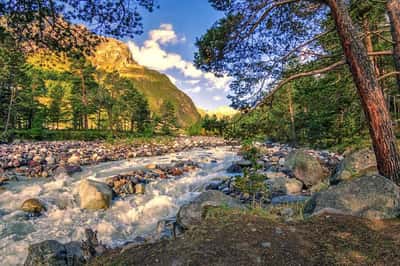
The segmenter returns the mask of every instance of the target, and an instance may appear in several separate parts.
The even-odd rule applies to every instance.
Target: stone
[[[157,165],[153,163],[151,164],[146,165],[146,168],[152,170],[157,168]]]
[[[113,194],[112,190],[107,184],[87,179],[80,182],[79,189],[80,207],[84,209],[89,209],[93,210],[106,209],[110,207],[112,199]]]
[[[68,175],[73,175],[74,173],[81,172],[82,170],[82,168],[78,165],[67,165],[69,166],[65,166],[65,169]]]
[[[310,155],[304,150],[297,150],[291,152],[288,156],[285,162],[285,167],[291,170],[295,177],[304,183],[308,187],[315,185],[327,178],[327,176],[323,168],[317,159]]]
[[[68,159],[67,163],[71,165],[80,165],[80,162],[81,160],[79,156],[80,155],[74,154]]]
[[[285,195],[281,196],[273,197],[271,200],[271,204],[275,205],[282,204],[299,203],[303,203],[310,199],[310,197],[309,196],[297,195]]]
[[[262,242],[261,245],[261,247],[266,248],[271,248],[271,243],[269,242]]]
[[[242,173],[242,167],[235,163],[233,164],[227,168],[226,172],[230,174],[235,174]]]
[[[46,210],[46,209],[43,203],[37,199],[33,198],[24,201],[21,206],[21,209],[26,212],[35,214],[39,214],[44,211]]]
[[[54,157],[50,156],[49,156],[45,158],[47,165],[55,165],[56,161]]]
[[[158,222],[156,232],[156,239],[163,240],[165,239],[172,240],[174,239],[183,233],[183,229],[181,227],[176,221],[175,219],[166,219]]]
[[[317,215],[327,213],[332,213],[348,215],[371,219],[388,219],[400,216],[400,188],[394,183],[385,177],[378,175],[371,175],[369,176],[364,176],[345,182],[340,183],[336,186],[332,186],[326,190],[321,192],[315,193],[305,206],[304,210],[305,216]]]
[[[301,192],[303,187],[303,183],[297,179],[284,177],[277,177],[277,178],[266,180],[266,184],[267,184],[271,193],[277,195],[277,194],[281,194],[288,195],[297,194]]]
[[[241,160],[235,163],[237,164],[237,165],[243,168],[250,167],[252,166],[252,162],[248,160]]]
[[[139,183],[135,185],[135,193],[138,194],[145,194],[145,184],[141,183]]]
[[[266,175],[269,179],[282,178],[286,178],[287,176],[284,172],[268,171],[265,173]]]
[[[78,266],[85,265],[86,261],[85,261],[81,247],[79,242],[73,242],[66,244],[62,244],[55,240],[48,240],[35,244],[29,246],[27,259],[25,261],[24,266],[52,266],[54,265],[59,266]]]
[[[350,180],[350,179],[359,177],[365,175],[370,175],[378,173],[376,159],[374,152],[370,149],[361,149],[347,155],[339,164],[335,170],[334,174],[330,178],[330,184],[336,184],[342,181]]]
[[[230,197],[219,191],[213,190],[208,190],[210,191],[203,192],[191,202],[187,204],[182,205],[177,215],[177,222],[185,229],[191,229],[200,224],[203,219],[205,210],[210,207],[219,207],[223,206],[231,208],[246,208],[240,202]]]
[[[172,168],[171,171],[171,175],[175,176],[179,176],[183,174],[183,171],[181,169],[177,168]]]

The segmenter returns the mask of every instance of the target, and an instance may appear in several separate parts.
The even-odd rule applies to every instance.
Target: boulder
[[[26,212],[36,214],[40,214],[41,212],[46,210],[45,206],[37,199],[33,198],[24,201],[21,206],[21,209]]]
[[[183,228],[187,229],[191,229],[196,226],[200,224],[203,218],[206,208],[211,207],[217,207],[224,206],[232,208],[244,208],[244,206],[238,201],[230,197],[219,191],[214,190],[210,190],[202,193],[190,203],[182,205],[177,215],[177,221]]]
[[[345,182],[340,183],[336,186],[332,186],[326,190],[321,192],[315,193],[305,206],[304,212],[306,216],[317,215],[323,213],[335,213],[356,216],[371,219],[388,219],[400,216],[400,188],[394,183],[385,177],[378,175],[371,175],[369,176],[364,176]]]
[[[98,210],[99,209],[106,209],[110,207],[112,199],[113,193],[111,188],[107,184],[91,180],[85,180],[81,181],[79,187],[80,207],[84,209]]]
[[[370,175],[378,173],[376,159],[374,152],[370,149],[362,149],[349,154],[349,155],[344,158],[337,167],[334,174],[330,178],[330,184],[336,184],[342,181],[348,180],[359,177],[365,175]]]
[[[291,170],[294,176],[301,181],[308,187],[310,187],[318,183],[326,178],[327,176],[323,168],[318,160],[314,157],[310,155],[304,150],[295,150],[290,153],[287,158],[285,162],[285,167]]]
[[[66,244],[62,244],[55,240],[48,240],[35,244],[29,246],[28,251],[28,256],[24,264],[26,266],[52,266],[54,265],[59,266],[77,266],[84,265],[86,261],[85,261],[82,250],[79,242],[73,242]]]
[[[303,183],[297,179],[284,177],[275,177],[277,178],[265,180],[268,186],[271,193],[275,195],[280,194],[288,195],[297,194],[301,192],[303,187]]]
[[[232,165],[227,168],[226,172],[230,174],[236,174],[244,172],[242,171],[242,167],[235,163],[232,164]]]

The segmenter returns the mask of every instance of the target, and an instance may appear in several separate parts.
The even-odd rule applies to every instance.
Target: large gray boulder
[[[370,175],[378,173],[376,159],[374,152],[370,149],[362,149],[354,152],[345,157],[340,163],[337,167],[334,174],[330,178],[330,184],[336,184],[342,181],[348,180],[359,177],[365,175]]]
[[[79,242],[73,242],[66,244],[62,244],[55,240],[47,240],[42,242],[29,246],[28,251],[28,256],[24,264],[26,266],[77,266],[84,265],[85,261],[83,253]]]
[[[315,185],[327,178],[327,175],[317,158],[312,156],[303,150],[296,150],[291,152],[288,156],[285,161],[285,166],[292,171],[295,177],[304,183],[308,187]]]
[[[343,182],[335,186],[332,186],[326,190],[321,192],[315,193],[307,203],[304,210],[305,216],[309,216],[327,213],[332,213],[356,216],[371,219],[388,219],[400,216],[400,188],[394,183],[385,177],[378,175],[372,175],[370,176],[364,176],[347,182]]]
[[[106,209],[110,207],[112,199],[113,194],[112,190],[107,184],[91,180],[82,180],[79,186],[80,207],[84,209],[89,209],[93,210]]]
[[[231,208],[244,208],[244,206],[238,201],[230,197],[219,191],[214,190],[210,190],[200,194],[200,195],[191,202],[182,206],[181,207],[177,215],[177,221],[179,225],[186,229],[190,229],[200,224],[204,216],[205,211],[207,207],[221,207],[223,206]]]

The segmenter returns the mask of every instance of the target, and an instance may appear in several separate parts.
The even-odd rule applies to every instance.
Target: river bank
[[[349,216],[332,215],[315,217],[311,220],[281,223],[256,214],[225,210],[216,210],[211,212],[204,222],[194,230],[186,232],[184,236],[173,241],[165,240],[157,243],[110,250],[101,256],[93,259],[89,264],[94,266],[117,265],[205,265],[287,265],[397,265],[400,260],[400,252],[398,248],[400,244],[400,220],[386,221],[372,221]]]

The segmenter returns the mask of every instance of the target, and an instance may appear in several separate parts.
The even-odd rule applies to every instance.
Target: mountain
[[[161,104],[166,101],[171,101],[174,105],[177,111],[178,122],[185,127],[199,120],[200,116],[191,98],[175,86],[166,75],[160,73],[142,66],[133,60],[130,50],[126,44],[115,39],[107,38],[97,46],[95,52],[89,59],[93,65],[103,70],[110,71],[116,71],[122,76],[131,79],[135,84],[137,89],[143,93],[147,98],[150,105],[150,109],[154,112],[159,113]]]
[[[238,112],[238,111],[228,106],[221,106],[217,108],[212,110],[207,110],[199,108],[198,107],[198,111],[203,118],[205,115],[209,115],[210,116],[215,115],[219,118],[226,117],[224,116],[231,117],[237,114]]]
[[[159,114],[163,102],[170,101],[175,107],[179,125],[183,127],[187,127],[196,122],[200,119],[200,115],[190,97],[176,87],[167,76],[154,70],[149,69],[140,65],[134,61],[127,45],[120,41],[110,38],[102,38],[103,41],[95,48],[93,52],[87,59],[98,69],[110,72],[117,71],[121,76],[132,80],[138,90],[144,94],[148,101],[152,112]],[[60,71],[68,71],[70,67],[69,59],[64,56],[53,57],[45,53],[37,52],[27,60],[32,64],[44,68]]]

